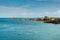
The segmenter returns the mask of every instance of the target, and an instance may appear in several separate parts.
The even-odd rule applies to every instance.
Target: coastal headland
[[[21,20],[25,20],[36,21],[43,21],[45,23],[51,23],[56,24],[60,24],[60,18],[56,17],[50,17],[46,16],[43,18],[16,18],[14,17],[10,19],[14,20],[18,20],[16,19]]]
[[[46,16],[43,18],[39,18],[33,19],[35,18],[30,18],[30,20],[40,21],[44,21],[44,23],[51,23],[56,24],[60,24],[60,18],[54,17],[50,17]]]

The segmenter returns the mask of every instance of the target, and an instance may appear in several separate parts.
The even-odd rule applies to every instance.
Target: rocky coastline
[[[45,23],[51,23],[56,24],[60,24],[60,18],[54,17],[50,17],[46,16],[43,18],[15,18],[15,17],[10,19],[14,20],[18,19],[19,20],[23,20],[26,19],[24,20],[36,21],[43,21]]]
[[[30,20],[32,20],[35,21],[33,20],[38,21],[44,21],[44,23],[51,23],[56,24],[60,24],[60,18],[52,17],[45,16],[44,18],[39,18],[33,19],[35,18],[30,18]]]
[[[60,24],[60,18],[52,17],[45,16],[43,20],[45,24],[46,23],[51,23],[56,24]]]

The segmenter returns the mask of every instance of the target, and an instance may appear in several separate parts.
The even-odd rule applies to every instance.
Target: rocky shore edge
[[[33,18],[28,19],[31,20],[32,20],[35,21],[33,20],[38,21],[44,21],[44,23],[51,23],[56,24],[60,24],[60,18],[52,17],[45,16],[44,18],[35,18],[37,19]]]

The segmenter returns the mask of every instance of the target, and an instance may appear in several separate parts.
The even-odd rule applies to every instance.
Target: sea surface
[[[55,24],[47,23],[36,21],[30,21],[26,19],[22,19],[18,18],[17,19],[5,18],[0,18],[0,40],[60,40],[60,24]]]

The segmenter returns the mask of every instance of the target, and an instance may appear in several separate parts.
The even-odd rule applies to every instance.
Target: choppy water
[[[60,40],[60,24],[51,24],[40,22],[32,21],[30,21],[26,20],[28,21],[19,19],[18,20],[14,20],[6,18],[0,18],[0,40]]]

